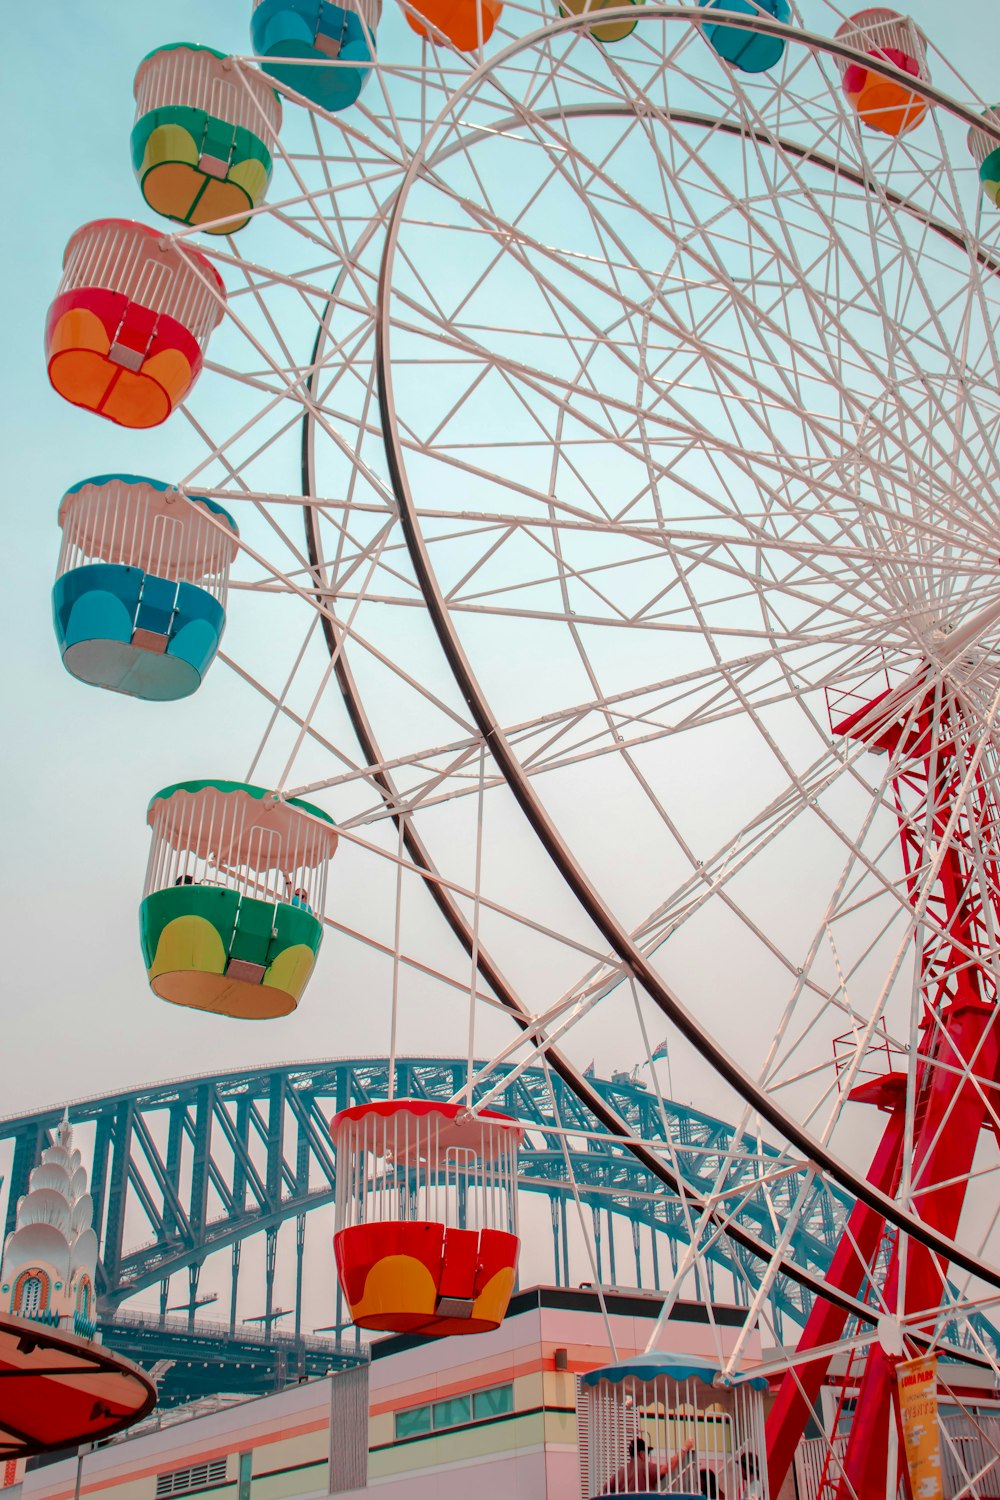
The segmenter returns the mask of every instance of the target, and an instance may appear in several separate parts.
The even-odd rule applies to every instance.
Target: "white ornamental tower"
[[[56,1144],[42,1151],[41,1162],[30,1174],[28,1192],[17,1202],[16,1227],[7,1239],[0,1268],[0,1308],[14,1315],[75,1333],[88,1340],[95,1337],[95,1302],[94,1281],[98,1250],[97,1238],[92,1225],[93,1205],[79,1149],[74,1149],[68,1115],[56,1130]]]

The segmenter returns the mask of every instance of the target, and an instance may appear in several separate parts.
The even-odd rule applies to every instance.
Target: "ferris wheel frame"
[[[934,1233],[913,1216],[904,1214],[893,1202],[873,1189],[830,1153],[824,1150],[807,1134],[798,1129],[790,1116],[774,1108],[766,1095],[736,1071],[726,1069],[724,1055],[701,1028],[687,1028],[688,1016],[679,1002],[658,980],[651,986],[652,971],[643,960],[639,949],[618,924],[603,925],[609,914],[579,868],[573,869],[563,862],[564,849],[550,838],[556,832],[527,787],[527,777],[519,777],[520,786],[513,787],[523,810],[553,862],[588,913],[609,942],[619,961],[639,979],[664,1011],[725,1080],[734,1085],[745,1101],[803,1153],[809,1167],[825,1172],[912,1237],[995,1287],[1000,1287],[1000,1272],[991,1272],[983,1258],[967,1255],[957,1243]],[[500,995],[506,995],[505,1006],[524,1031],[539,1029],[519,1003],[488,954],[481,953],[477,936],[472,932],[443,880],[436,877],[433,864],[409,819],[403,819],[401,833],[408,849],[451,927],[469,953],[474,954],[480,971],[494,989],[501,980]],[[391,407],[391,392],[384,342],[388,326],[383,309],[389,286],[386,269],[390,262],[405,186],[412,181],[421,164],[420,150],[408,168],[403,191],[397,192],[382,264],[379,317],[381,333],[378,352],[379,398],[382,409],[384,434],[392,432],[395,412],[386,420]],[[377,766],[382,763],[354,686],[349,681],[349,669],[343,659],[343,643],[330,645],[334,623],[319,594],[315,596],[323,627],[349,712],[372,764]],[[514,42],[468,76],[458,93],[469,91],[481,77],[510,56],[557,32],[587,31],[595,17],[571,17]],[[413,532],[414,515],[401,470],[398,474],[399,444],[389,450],[390,472],[410,551],[426,591],[432,574],[419,566],[419,530]],[[762,18],[725,14],[737,28],[765,31],[848,58],[860,56],[826,38],[785,27]],[[475,690],[473,676],[466,662],[456,674],[485,742],[496,748],[500,732],[484,700]],[[687,8],[675,6],[649,6],[645,15],[651,20],[661,18],[703,24],[707,18]],[[837,1302],[866,1321],[871,1321],[871,1311],[851,1299],[844,1299],[813,1278],[805,1278],[811,1289]],[[920,87],[931,101],[945,103],[954,113],[983,127],[976,114],[954,105],[941,91]],[[575,1079],[585,1098],[586,1081],[548,1044],[543,1050],[566,1066],[566,1080]],[[442,622],[431,608],[431,614],[454,672],[458,658],[451,660],[450,631],[438,628]],[[304,420],[307,434],[314,429],[319,416],[314,405],[308,401]],[[678,1180],[653,1158],[653,1169],[670,1187],[678,1188]],[[883,64],[873,58],[874,70],[894,79],[903,76],[892,64]],[[928,219],[929,228],[960,244],[947,227]],[[510,774],[515,758],[499,758],[507,785],[512,785]],[[391,784],[381,771],[374,777],[393,803]],[[616,1120],[602,1121],[626,1137],[629,1130]],[[759,1246],[747,1240],[747,1246],[757,1253],[765,1249],[773,1265],[775,1257],[768,1247]],[[908,206],[903,195],[888,194],[900,209]],[[601,1101],[587,1099],[588,1104],[601,1119]],[[997,266],[991,257],[980,256],[981,262],[994,272]],[[782,1269],[792,1275],[797,1268],[783,1262]],[[1000,132],[987,122],[989,132],[1000,138]],[[305,383],[306,393],[311,393],[312,374]],[[855,180],[864,187],[864,175],[855,174]],[[322,324],[317,339],[317,351],[324,332]],[[907,79],[907,86],[917,88],[912,79]],[[691,115],[691,123],[705,123]],[[461,149],[467,142],[460,142],[453,149]],[[306,507],[307,518],[312,525],[310,510]],[[536,823],[534,812],[542,814]]]
[[[602,935],[625,972],[630,972],[712,1067],[778,1133],[803,1153],[805,1166],[828,1175],[914,1239],[999,1290],[1000,1271],[934,1231],[871,1186],[820,1144],[730,1060],[653,970],[629,932],[618,922],[567,848],[512,751],[460,646],[431,566],[407,482],[393,399],[388,340],[392,263],[405,194],[419,172],[437,161],[420,146],[411,158],[400,188],[394,193],[382,261],[376,315],[377,384],[391,483],[409,552],[442,649],[483,739],[551,862]],[[431,856],[411,819],[392,811],[398,800],[343,652],[344,642],[319,590],[313,594],[337,678],[356,733],[372,768],[368,778],[379,787],[409,853],[453,932],[522,1031],[538,1034],[538,1027],[488,952],[483,950],[446,881],[438,877]],[[699,27],[724,17],[727,26],[773,36],[850,61],[864,61],[869,70],[896,81],[904,78],[908,88],[1000,141],[1000,129],[930,85],[917,82],[892,64],[862,55],[832,39],[758,16],[673,5],[647,5],[643,20],[678,21]],[[597,14],[567,17],[518,39],[474,67],[448,101],[449,110],[490,72],[520,52],[564,33],[585,32],[599,20]],[[547,1044],[541,1049],[603,1124],[626,1139],[628,1126],[611,1113],[559,1050]],[[311,372],[304,382],[303,487],[307,494],[317,493],[310,474],[312,433],[321,417],[312,398],[317,358],[327,319],[319,328]],[[864,1320],[874,1321],[871,1309],[836,1292],[785,1261],[781,1269]],[[678,1191],[680,1184],[662,1161],[639,1143],[630,1146],[662,1181]],[[313,511],[305,506],[311,563],[319,575],[322,566]],[[922,215],[930,228],[962,249],[962,242],[948,227]],[[634,15],[632,6],[599,12],[601,22]],[[773,1262],[773,1249],[747,1237],[747,1248]],[[994,258],[976,251],[981,264],[993,274],[999,268]],[[898,209],[909,211],[906,198],[889,190],[888,196]],[[714,124],[708,116],[677,116],[692,124]],[[842,172],[840,163],[826,163],[810,152],[810,160]],[[448,152],[464,148],[468,139],[446,148]],[[865,175],[854,173],[853,181],[865,187]],[[308,598],[309,584],[296,591]],[[609,115],[627,112],[608,106]],[[583,106],[581,116],[594,112]]]
[[[305,504],[303,514],[308,553],[318,589],[315,599],[332,668],[355,734],[369,767],[366,778],[380,790],[402,845],[446,923],[482,977],[521,1032],[538,1040],[539,1025],[468,921],[449,883],[441,878],[425,842],[411,818],[398,811],[402,799],[393,782],[349,664],[345,643],[327,606],[318,517],[313,506]],[[648,1144],[636,1139],[630,1127],[556,1044],[546,1041],[539,1049],[546,1063],[609,1134],[621,1143],[649,1173],[696,1211],[719,1219],[729,1237],[762,1261],[778,1264],[782,1272],[816,1296],[822,1295],[873,1328],[878,1318],[865,1303],[828,1287],[822,1279],[785,1256],[776,1261],[775,1250],[721,1210],[716,1213]],[[302,419],[301,478],[303,495],[315,495],[315,410],[310,403]],[[340,285],[340,277],[329,299],[327,314],[317,332],[305,388],[311,397],[316,383],[319,354]],[[464,140],[446,148],[449,153],[463,149]]]
[[[410,558],[442,650],[480,734],[542,847],[621,965],[640,983],[662,1012],[744,1102],[804,1155],[807,1164],[822,1172],[916,1242],[1000,1291],[1000,1269],[930,1227],[866,1180],[814,1138],[725,1053],[659,975],[588,878],[530,785],[530,780],[508,742],[466,656],[451,619],[422,534],[405,467],[392,386],[390,302],[393,264],[406,194],[422,169],[435,161],[421,145],[411,160],[389,216],[378,291],[376,359],[379,403],[389,473]],[[858,52],[830,38],[769,19],[724,12],[726,25],[772,36],[864,66],[886,78],[905,81],[909,89],[968,124],[987,131],[1000,144],[1000,128],[928,83],[916,80],[891,63]],[[508,58],[558,34],[588,30],[596,16],[570,16],[510,44],[473,70],[435,123],[439,125],[461,97]],[[645,5],[642,19],[682,22],[702,26],[720,14],[670,4]],[[930,221],[928,226],[965,250],[965,243],[946,226]],[[629,6],[599,12],[602,23],[627,17]],[[994,258],[977,252],[981,264],[995,274],[999,268]],[[449,918],[452,928],[468,948],[470,935]],[[900,209],[908,209],[904,196],[889,192],[888,196]],[[822,1291],[827,1300],[837,1300],[828,1286]],[[348,703],[354,692],[348,684]]]

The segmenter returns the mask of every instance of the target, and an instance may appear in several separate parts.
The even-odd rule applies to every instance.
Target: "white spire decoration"
[[[72,1146],[72,1129],[66,1114],[56,1130],[56,1144],[42,1151],[41,1162],[30,1174],[28,1192],[17,1202],[16,1227],[7,1239],[0,1268],[0,1308],[15,1315],[71,1331],[87,1338],[94,1338],[94,1280],[98,1251],[97,1237],[92,1226],[93,1205],[79,1150]]]

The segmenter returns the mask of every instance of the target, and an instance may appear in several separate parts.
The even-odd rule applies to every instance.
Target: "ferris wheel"
[[[825,3],[794,16],[781,1],[617,7],[561,16],[524,5],[419,7],[380,21],[374,7],[261,3],[252,17],[258,66],[190,45],[167,46],[140,65],[132,159],[148,206],[186,228],[99,221],[73,236],[47,331],[50,378],[67,399],[129,427],[185,423],[185,473],[84,479],[65,496],[56,617],[66,667],[88,682],[163,700],[212,691],[224,662],[261,726],[246,768],[178,767],[197,779],[150,791],[153,844],[143,904],[144,955],[153,990],[174,1002],[245,1017],[284,1014],[302,998],[326,928],[385,957],[391,1051],[411,983],[468,999],[469,1084],[448,1115],[396,1107],[338,1123],[355,1190],[344,1202],[340,1270],[360,1322],[389,1327],[366,1229],[406,1217],[391,1183],[365,1208],[365,1157],[427,1161],[451,1183],[421,1215],[448,1218],[476,1187],[493,1259],[476,1298],[436,1287],[440,1333],[497,1321],[513,1274],[513,1126],[489,1110],[510,1062],[556,1069],[683,1203],[691,1236],[663,1317],[722,1233],[747,1250],[747,1337],[777,1275],[793,1275],[818,1297],[769,1423],[770,1484],[776,1494],[817,1389],[844,1346],[864,1360],[841,1493],[862,1495],[890,1423],[895,1350],[961,1349],[1000,1372],[989,1320],[1000,1286],[997,1229],[997,793],[1000,370],[998,364],[1000,122],[908,19],[878,8],[850,19]],[[708,1194],[661,1144],[635,1139],[587,1087],[586,1060],[609,1045],[652,1066],[665,1024],[693,1095],[736,1123]],[[804,1254],[802,1231],[824,1180],[856,1198],[826,1281]],[[460,944],[445,962],[412,918],[425,888]],[[769,1239],[746,1223],[750,1198],[772,1221]],[[747,1350],[742,1336],[723,1360],[733,1378]]]

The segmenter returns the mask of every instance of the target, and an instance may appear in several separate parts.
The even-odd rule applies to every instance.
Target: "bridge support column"
[[[241,1241],[235,1240],[232,1247],[232,1266],[229,1326],[230,1336],[234,1336],[237,1317],[238,1284],[240,1268],[241,1250]]]
[[[556,1286],[560,1285],[560,1245],[558,1199],[553,1195],[550,1199],[550,1210],[553,1240],[554,1266],[554,1277]]]
[[[299,1215],[296,1220],[296,1279],[295,1294],[294,1333],[297,1341],[301,1336],[301,1324],[305,1234],[306,1222],[304,1215]]]
[[[617,1282],[614,1231],[614,1221],[612,1210],[609,1206],[606,1211],[607,1220],[608,1240],[609,1275],[611,1284],[616,1286]]]
[[[269,1332],[272,1326],[273,1300],[276,1260],[277,1229],[269,1228],[266,1232],[266,1257],[265,1274],[266,1282],[265,1327]]]
[[[602,1239],[600,1207],[592,1207],[593,1230],[597,1279],[599,1283],[603,1283]]]
[[[201,1269],[201,1264],[196,1262],[188,1266],[189,1295],[188,1314],[188,1331],[193,1331],[197,1306],[198,1291]]]

